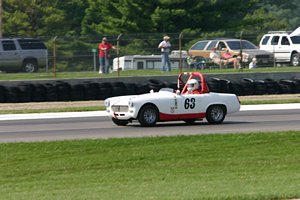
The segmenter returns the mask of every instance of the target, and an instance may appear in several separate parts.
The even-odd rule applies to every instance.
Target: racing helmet
[[[199,85],[198,81],[195,79],[190,79],[187,83],[187,89],[190,93],[191,92],[198,89]]]

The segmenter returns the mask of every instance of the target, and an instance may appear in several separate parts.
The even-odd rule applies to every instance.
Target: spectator
[[[99,70],[99,74],[104,73],[108,74],[109,72],[109,56],[110,58],[109,50],[112,49],[116,49],[116,47],[112,45],[112,44],[108,42],[106,37],[103,37],[102,41],[99,45],[98,47],[99,49],[99,64],[100,62]]]
[[[252,62],[249,63],[249,69],[256,68],[257,61],[255,57],[254,59],[253,57]]]
[[[168,69],[167,71],[171,72],[171,65],[169,56],[170,50],[171,45],[169,41],[171,37],[165,36],[164,35],[163,40],[159,45],[159,46],[157,47],[161,49],[162,63],[162,71],[166,71],[165,66],[166,68],[166,64],[168,65]]]
[[[220,67],[221,69],[225,63],[226,65],[226,60],[223,60],[221,57],[220,53],[216,51],[216,49],[217,48],[213,47],[211,53],[210,52],[210,57],[214,63],[219,65]]]
[[[226,60],[227,65],[229,63],[233,63],[234,69],[236,69],[240,68],[240,57],[233,57],[231,53],[230,53],[228,49],[226,49],[224,54],[222,56],[223,59]]]

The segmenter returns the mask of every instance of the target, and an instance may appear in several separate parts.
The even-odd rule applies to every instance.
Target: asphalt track
[[[219,125],[210,125],[205,120],[197,122],[193,125],[188,125],[181,121],[159,123],[154,127],[142,127],[136,122],[132,123],[125,127],[121,127],[114,125],[104,111],[69,113],[58,113],[26,114],[0,115],[0,142],[20,142],[45,141],[79,139],[112,138],[134,137],[155,136],[190,135],[219,133],[217,134],[232,133],[239,133],[265,131],[300,130],[300,104],[275,104],[273,105],[256,105],[242,106],[240,112],[226,116],[224,123]]]

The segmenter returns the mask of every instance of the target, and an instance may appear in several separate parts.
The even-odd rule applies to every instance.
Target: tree
[[[5,36],[39,36],[52,35],[56,35],[62,30],[57,27],[63,27],[64,17],[64,12],[56,8],[57,0],[51,3],[47,1],[39,0],[21,0],[23,1],[15,0],[5,0],[3,7],[4,13],[3,22],[4,32]],[[52,31],[55,30],[55,32]]]

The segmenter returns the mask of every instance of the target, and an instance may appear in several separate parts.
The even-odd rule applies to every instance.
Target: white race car
[[[238,98],[235,94],[218,93],[210,92],[203,75],[198,72],[187,72],[179,74],[177,85],[178,89],[175,91],[170,88],[163,88],[156,92],[151,91],[149,93],[138,95],[122,96],[112,97],[105,100],[106,109],[115,124],[123,127],[134,120],[138,120],[142,126],[154,126],[157,122],[181,120],[185,121],[187,123],[192,123],[198,120],[202,120],[205,118],[210,124],[218,124],[222,123],[226,115],[231,113],[238,112],[240,108],[240,102]]]

